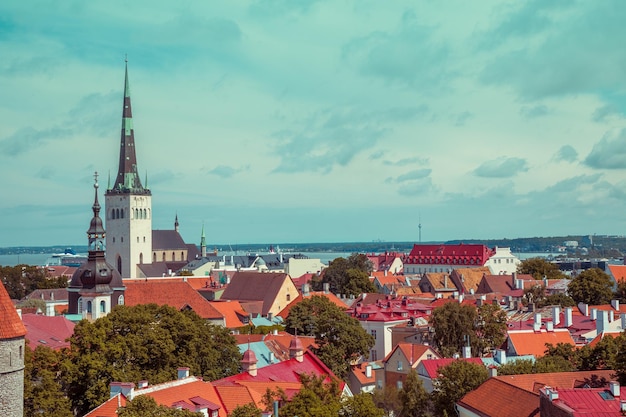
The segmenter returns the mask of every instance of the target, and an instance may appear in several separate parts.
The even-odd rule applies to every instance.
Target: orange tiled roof
[[[533,355],[536,357],[542,357],[545,352],[547,343],[554,345],[561,343],[569,344],[576,346],[575,342],[567,329],[554,329],[554,331],[548,331],[542,329],[538,332],[531,330],[517,330],[508,332],[509,343],[512,343],[514,349],[517,355]]]
[[[509,384],[497,378],[490,378],[477,388],[464,396],[457,404],[481,416],[490,416],[509,417],[526,416],[530,417],[539,416],[539,395]]]
[[[248,314],[244,312],[242,307],[238,301],[231,301],[226,300],[222,301],[215,301],[209,302],[213,307],[224,316],[225,320],[225,328],[235,328],[244,326],[244,324],[241,320],[240,316],[248,316]]]
[[[399,343],[398,347],[403,353],[408,360],[413,359],[414,362],[425,353],[429,350],[431,350],[435,353],[430,346],[420,344],[404,343]],[[411,363],[412,367],[415,363]]]
[[[200,397],[213,403],[221,407],[218,412],[219,417],[225,417],[227,414],[215,388],[211,383],[199,380],[179,385],[168,387],[143,394],[153,398],[159,404],[171,407],[175,402],[183,401],[191,405],[193,404],[190,399],[194,397]],[[135,390],[136,395],[142,394],[142,389]]]
[[[530,392],[539,393],[539,389],[547,385],[554,388],[573,388],[579,385],[584,381],[593,377],[604,378],[608,381],[612,380],[615,376],[613,370],[598,370],[594,371],[561,372],[555,373],[528,374],[510,375],[505,375],[494,377],[509,384]]]
[[[224,316],[210,304],[210,302],[200,295],[197,291],[192,288],[188,282],[154,279],[146,280],[124,280],[125,289],[125,304],[130,306],[153,303],[160,305],[168,305],[180,310],[188,307],[201,317],[205,319],[222,319]]]
[[[22,322],[8,293],[1,281],[0,284],[0,339],[10,339],[25,336],[27,332],[25,327]]]
[[[232,386],[216,386],[215,388],[227,413],[231,413],[236,407],[252,403],[256,405],[257,407],[261,405],[262,398],[252,394],[247,386],[234,385]]]
[[[366,368],[367,366],[375,363],[382,367],[381,361],[375,361],[373,362],[364,362],[352,367],[352,373],[356,378],[362,386],[372,384],[376,382],[375,379],[376,376],[374,370],[372,368],[371,377],[368,378],[366,375]]]
[[[102,404],[89,412],[83,417],[117,417],[118,413],[117,412],[118,408],[126,406],[126,398],[123,394],[119,393]]]
[[[626,265],[616,265],[610,264],[608,265],[607,265],[610,272],[617,283],[621,280],[626,280]]]

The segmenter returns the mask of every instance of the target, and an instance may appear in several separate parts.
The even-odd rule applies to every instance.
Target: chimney
[[[494,353],[495,359],[500,365],[502,365],[506,364],[507,360],[506,351],[502,349],[496,349]]]
[[[620,385],[618,381],[610,381],[610,390],[612,395],[616,398],[620,398]]]
[[[303,285],[302,283],[302,296],[304,297],[308,297],[310,294],[309,289],[309,285],[308,283],[304,283]]]
[[[608,311],[599,310],[596,313],[597,316],[596,325],[597,334],[599,335],[607,331],[608,331],[609,319],[608,315],[609,317]],[[592,311],[596,311],[594,308]]]
[[[461,304],[462,303],[464,299],[464,295],[462,294],[460,294],[458,298],[459,304]]]
[[[541,326],[542,320],[542,316],[540,312],[536,312],[534,315],[534,322],[535,324],[539,324],[539,326]]]
[[[110,399],[120,393],[126,397],[127,399],[132,400],[133,396],[134,388],[134,384],[127,382],[110,382]]]
[[[564,326],[568,328],[571,326],[572,326],[573,322],[572,314],[573,310],[572,307],[566,307],[564,310]]]
[[[621,328],[622,330],[626,330],[626,313],[621,313]]]
[[[615,319],[615,314],[614,310],[610,310],[608,311],[609,315],[609,323],[613,322]]]
[[[558,399],[558,391],[555,389],[548,386],[547,387],[546,385],[545,390],[546,395],[551,402],[552,402]]]
[[[329,283],[323,283],[323,292],[326,294],[330,293],[329,292]]]
[[[270,351],[269,354],[269,363],[272,364],[275,362],[275,357],[274,352]]]
[[[552,309],[552,319],[554,323],[555,327],[556,326],[560,324],[560,306],[553,306]]]
[[[189,377],[189,372],[190,368],[186,367],[179,367],[177,370],[177,376],[179,380]]]
[[[546,331],[551,332],[555,331],[554,330],[554,325],[552,321],[547,321],[546,324]]]
[[[535,332],[539,332],[541,328],[541,323],[534,322],[533,325],[533,329]]]
[[[515,282],[515,289],[523,289],[524,287],[524,280],[522,279],[516,279]]]
[[[463,351],[462,349],[463,354],[463,358],[471,358],[471,347],[469,346],[463,346]]]
[[[620,304],[619,299],[613,299],[612,301],[611,299],[611,304],[614,310],[619,311],[620,308]]]
[[[589,308],[588,304],[585,304],[581,302],[582,303],[578,303],[578,307],[581,313],[585,316],[589,316]]]
[[[138,382],[138,389],[142,389],[147,388],[149,384],[147,380],[142,380]]]
[[[517,272],[513,272],[512,275],[512,280],[511,287],[515,289],[517,284]]]
[[[372,366],[368,364],[365,368],[365,374],[366,378],[371,378],[372,376]]]
[[[492,366],[488,368],[489,373],[489,377],[496,377],[497,375],[497,368],[496,366]]]
[[[592,307],[590,316],[591,320],[597,320],[598,310],[595,308],[593,308]]]

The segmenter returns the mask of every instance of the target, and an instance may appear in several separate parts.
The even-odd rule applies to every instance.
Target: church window
[[[172,261],[175,261],[176,259],[176,257],[175,252],[172,252]]]
[[[153,262],[157,262],[157,257],[156,253],[153,253]]]
[[[147,210],[145,209],[143,209],[143,218],[146,219],[147,219]]]
[[[144,244],[146,242],[146,238],[144,235],[143,240]]]
[[[82,301],[83,303],[82,297],[80,297],[77,302],[77,312],[78,314],[82,314],[83,307],[82,306]]]
[[[124,305],[124,295],[120,295],[118,298],[118,305]]]
[[[116,218],[120,218],[120,213],[119,209],[116,209]]]
[[[185,259],[184,252],[181,252],[181,261],[184,261]]]
[[[106,304],[104,300],[103,299],[100,303],[100,312],[102,313],[106,313]]]
[[[19,346],[19,359],[22,359],[23,357],[23,346]]]
[[[87,313],[90,314],[92,313],[92,303],[91,301],[87,301]]]
[[[124,209],[121,209],[120,213],[122,220],[124,217]]]
[[[140,264],[143,264],[143,253],[140,253],[139,258]],[[139,241],[139,238],[138,239]]]
[[[137,237],[137,243],[141,242],[140,241],[140,239],[138,235]]]
[[[122,260],[120,256],[118,256],[117,261],[117,268],[119,273],[121,274],[122,270]]]
[[[162,261],[166,261],[166,254],[164,251],[162,254]]]

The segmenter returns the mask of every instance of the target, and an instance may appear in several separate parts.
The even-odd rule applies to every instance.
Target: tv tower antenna
[[[421,213],[418,217],[418,221],[419,221],[418,225],[419,235],[418,243],[421,243],[421,231],[422,227],[421,222]]]

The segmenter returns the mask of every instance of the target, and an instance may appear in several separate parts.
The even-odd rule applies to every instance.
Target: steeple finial
[[[179,232],[179,223],[177,214],[176,212],[174,225],[175,227],[175,231],[178,232]]]
[[[103,223],[99,215],[100,209],[101,207],[98,200],[98,174],[97,170],[94,174],[94,191],[95,195],[94,199],[94,203],[92,207],[93,213],[93,217],[90,223],[90,227],[87,232],[89,249],[91,251],[100,251],[104,250],[105,231],[103,227]]]

